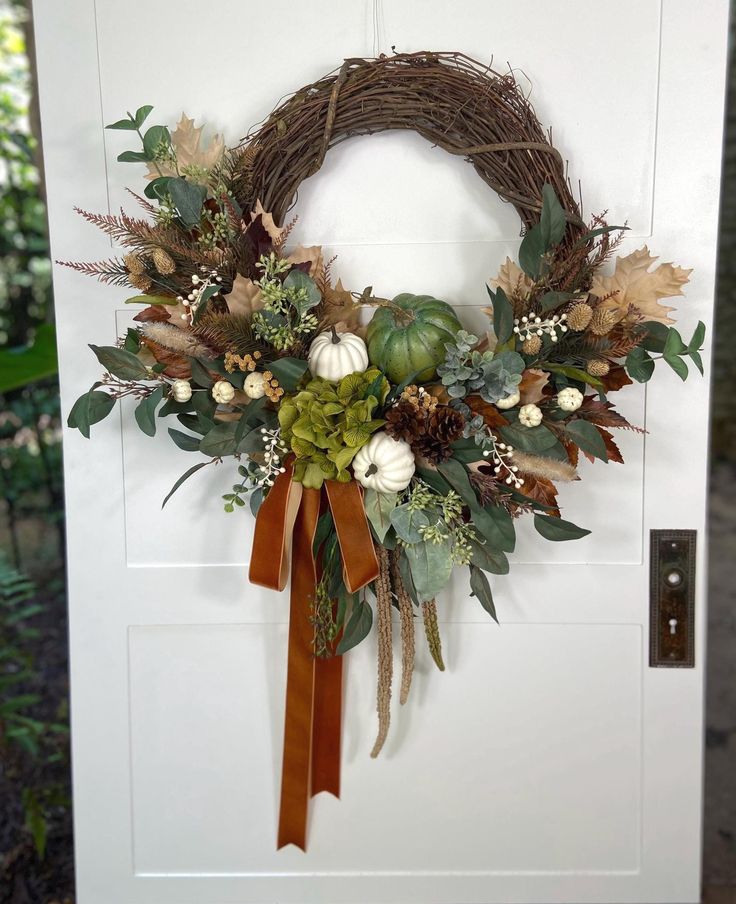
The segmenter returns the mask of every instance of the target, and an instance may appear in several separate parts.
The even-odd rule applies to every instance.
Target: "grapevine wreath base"
[[[163,502],[196,471],[231,460],[238,476],[223,505],[229,513],[249,504],[256,517],[250,579],[278,591],[291,584],[285,742],[278,844],[305,847],[308,798],[323,789],[339,795],[342,656],[376,627],[378,735],[371,756],[378,756],[389,731],[392,684],[392,607],[397,609],[402,657],[399,702],[410,695],[418,618],[437,668],[444,669],[438,623],[438,597],[456,566],[468,569],[471,594],[496,619],[489,575],[506,574],[515,543],[515,519],[529,513],[543,539],[574,540],[589,532],[559,517],[555,483],[577,479],[579,455],[602,462],[622,462],[611,428],[637,429],[615,410],[609,396],[629,384],[649,380],[660,358],[685,380],[690,359],[701,372],[702,323],[686,343],[660,300],[680,295],[691,271],[656,261],[645,247],[617,258],[607,270],[626,228],[607,224],[601,215],[586,223],[569,188],[564,163],[511,74],[501,75],[459,53],[422,53],[346,60],[339,70],[294,93],[237,147],[228,150],[218,136],[205,143],[201,129],[184,115],[174,130],[149,123],[150,105],[107,127],[141,139],[142,149],[123,151],[117,159],[147,167],[141,218],[82,212],[125,249],[121,258],[68,265],[114,285],[132,286],[137,322],[114,346],[91,346],[105,373],[73,406],[67,422],[86,436],[123,396],[136,399],[135,420],[152,437],[162,417],[176,419],[168,434],[178,447],[197,456]],[[318,171],[329,149],[349,137],[405,128],[471,163],[481,179],[518,210],[523,232],[517,263],[507,259],[487,285],[489,333],[479,338],[465,331],[449,301],[433,297],[430,286],[391,298],[344,289],[320,247],[289,247],[289,213],[301,181]]]

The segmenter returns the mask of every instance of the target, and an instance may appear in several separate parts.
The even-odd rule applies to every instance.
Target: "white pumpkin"
[[[190,383],[188,380],[180,379],[176,379],[171,386],[171,395],[174,400],[181,403],[189,401],[192,396],[192,388]]]
[[[535,427],[542,423],[543,418],[543,414],[540,408],[534,404],[526,404],[519,410],[519,423],[526,427]]]
[[[261,373],[254,372],[249,374],[245,379],[243,389],[247,397],[251,399],[261,399],[265,394],[265,379]]]
[[[583,394],[577,389],[573,387],[568,387],[557,393],[557,403],[561,410],[568,412],[574,412],[580,408],[584,400]]]
[[[353,461],[353,472],[355,477],[362,486],[383,493],[396,493],[405,489],[409,484],[415,472],[414,456],[408,443],[402,440],[396,440],[383,431],[374,435],[368,443],[359,450]]]
[[[215,383],[211,390],[212,398],[219,404],[228,404],[234,398],[235,390],[233,386],[227,381],[220,380]]]
[[[338,333],[333,326],[331,331],[320,333],[311,344],[308,359],[309,369],[313,376],[333,381],[337,381],[354,372],[363,372],[367,369],[369,362],[366,344],[359,336],[349,333]]]
[[[496,407],[502,410],[507,410],[517,405],[520,400],[520,393],[517,391],[506,397],[499,399],[496,403]]]

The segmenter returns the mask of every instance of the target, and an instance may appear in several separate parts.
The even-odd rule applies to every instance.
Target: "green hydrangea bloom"
[[[305,487],[319,489],[327,478],[347,482],[352,478],[348,467],[358,451],[386,421],[373,417],[374,411],[385,399],[389,391],[389,383],[379,370],[374,367],[364,372],[353,373],[336,382],[314,377],[297,393],[282,400],[278,415],[283,441],[296,456],[294,479],[302,483]]]

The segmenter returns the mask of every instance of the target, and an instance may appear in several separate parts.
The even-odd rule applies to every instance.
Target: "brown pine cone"
[[[407,399],[400,399],[397,404],[387,410],[385,414],[385,432],[395,439],[405,441],[412,444],[426,432],[426,413]]]
[[[426,433],[412,444],[412,450],[416,455],[425,459],[432,464],[438,464],[447,460],[452,456],[452,449],[449,442],[444,442]]]
[[[446,444],[450,444],[462,436],[465,419],[458,411],[446,405],[438,405],[429,416],[427,424],[427,432],[433,439]]]

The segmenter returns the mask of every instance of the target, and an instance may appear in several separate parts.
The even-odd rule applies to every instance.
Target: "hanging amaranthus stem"
[[[400,618],[402,658],[402,674],[400,694],[400,704],[405,704],[408,698],[415,664],[415,640],[413,606],[411,599],[407,593],[401,577],[399,566],[399,555],[395,550],[390,553],[391,563],[391,574],[393,589],[397,599]]]
[[[445,666],[442,656],[441,641],[437,618],[437,611],[436,600],[433,599],[422,603],[422,611],[426,636],[431,655],[435,663],[440,671],[445,671]]]
[[[378,648],[378,676],[377,691],[378,733],[374,746],[371,752],[371,757],[376,758],[382,749],[388,734],[390,723],[390,706],[393,665],[391,609],[391,588],[388,551],[383,546],[377,546],[377,552],[380,572],[375,584],[377,601],[376,609]]]

